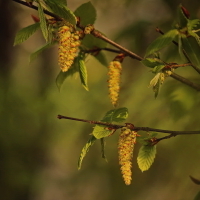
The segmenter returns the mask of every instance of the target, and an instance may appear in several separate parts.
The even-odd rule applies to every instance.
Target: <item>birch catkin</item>
[[[65,25],[61,27],[60,27],[58,31],[59,47],[59,51],[58,64],[59,64],[62,71],[65,72],[70,68],[73,63],[74,59],[76,56],[79,49],[78,48],[80,45],[81,44],[80,39],[80,33],[79,31],[75,31],[73,27],[69,25]]]
[[[110,62],[110,63],[108,67],[108,73],[109,77],[108,81],[109,95],[111,102],[114,107],[116,107],[118,102],[119,96],[120,86],[120,82],[122,67],[120,62],[118,61],[114,61]]]
[[[134,131],[131,131],[129,128],[125,127],[124,126],[121,130],[121,133],[119,137],[118,149],[119,159],[119,163],[121,167],[121,171],[124,181],[126,185],[130,185],[131,184],[132,176],[132,170],[131,172],[132,165],[132,161],[134,146],[136,139],[136,135],[138,134]]]

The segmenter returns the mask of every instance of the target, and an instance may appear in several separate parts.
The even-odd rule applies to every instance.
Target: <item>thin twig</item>
[[[196,134],[200,134],[200,131],[176,131],[168,130],[158,129],[147,127],[137,127],[133,126],[132,130],[137,131],[155,132],[166,133],[172,135],[167,137],[170,137],[180,135],[185,135],[189,134],[187,135]],[[69,117],[61,115],[58,115],[57,118],[60,119],[66,119],[78,121],[85,122],[92,124],[104,125],[105,126],[110,127],[114,129],[118,129],[127,126],[125,125],[120,125],[109,123],[99,121],[95,121],[82,119]],[[129,124],[128,122],[127,124]]]
[[[200,85],[198,85],[192,82],[187,79],[186,79],[183,77],[175,73],[172,73],[170,76],[175,79],[183,83],[184,84],[185,84],[198,91],[200,91]]]

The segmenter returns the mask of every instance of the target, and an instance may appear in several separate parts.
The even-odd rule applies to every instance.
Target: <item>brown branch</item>
[[[176,131],[168,130],[158,129],[147,127],[138,127],[132,126],[132,128],[131,129],[135,131],[140,131],[153,132],[157,132],[170,134],[170,136],[167,136],[168,138],[179,135],[187,135],[196,134],[200,134],[200,131]],[[99,121],[95,121],[82,119],[69,117],[61,115],[58,115],[57,118],[60,119],[66,119],[78,121],[85,122],[92,124],[104,125],[105,126],[115,129],[119,129],[126,126],[127,125],[120,125],[109,123]],[[129,124],[131,123],[127,123],[125,124]],[[131,127],[130,125],[129,127]]]
[[[186,79],[183,77],[175,73],[172,73],[170,76],[175,79],[183,83],[184,84],[185,84],[198,91],[200,91],[200,85],[198,85],[192,82],[187,79]]]

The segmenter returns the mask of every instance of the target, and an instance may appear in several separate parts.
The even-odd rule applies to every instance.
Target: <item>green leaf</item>
[[[159,37],[152,42],[148,47],[146,51],[146,55],[144,56],[147,56],[154,53],[155,52],[165,47],[171,43],[175,38],[178,34],[178,30],[176,29],[174,29],[167,32],[167,33]]]
[[[56,84],[59,90],[59,92],[63,84],[67,77],[71,76],[77,72],[79,71],[79,59],[81,58],[76,57],[74,60],[73,64],[72,65],[67,72],[64,72],[60,71],[56,79]]]
[[[17,33],[15,37],[14,44],[14,46],[21,43],[25,41],[32,35],[40,28],[40,23],[38,22],[39,23],[35,23],[22,29],[18,32]]]
[[[195,197],[194,200],[200,200],[200,190]]]
[[[84,88],[88,91],[89,90],[87,80],[87,69],[85,63],[86,62],[82,59],[80,59],[79,62],[79,73],[81,81],[82,84]]]
[[[78,168],[80,171],[82,163],[82,162],[87,153],[93,144],[95,143],[96,139],[94,136],[91,136],[91,137],[87,142],[83,148],[81,152],[80,156],[78,160]]]
[[[157,73],[161,71],[165,66],[166,65],[157,65],[159,66],[155,66],[152,70],[153,73]]]
[[[57,43],[55,42],[53,43],[47,43],[34,52],[30,55],[30,61],[28,62],[31,62],[38,57],[38,55],[48,48],[49,48],[55,44]]]
[[[62,3],[61,3],[56,0],[45,0],[45,1],[47,5],[53,12],[54,13],[60,17],[65,19],[66,21],[75,26],[76,26],[76,17],[72,11]]]
[[[183,28],[187,26],[188,20],[183,12],[181,8],[182,6],[183,5],[179,5],[178,10],[178,20],[180,27],[178,28]]]
[[[107,67],[108,66],[108,62],[104,53],[100,51],[98,52],[96,53],[98,54],[90,54],[103,65]]]
[[[187,55],[189,58],[192,64],[198,67],[200,67],[200,59],[199,54],[200,50],[199,46],[194,45],[193,41],[192,40],[193,38],[190,39],[183,35],[182,36],[181,38],[182,42],[183,48],[187,54]]]
[[[82,46],[86,48],[86,49],[90,49],[103,48],[107,47],[107,42],[104,41],[98,38],[97,38],[90,34],[87,35],[86,34],[82,41]]]
[[[128,109],[124,107],[123,108],[115,109],[108,111],[105,115],[101,121],[104,122],[110,123],[115,122],[121,122],[125,120],[128,116]],[[93,132],[92,134],[98,139],[109,136],[110,135],[114,133],[115,129],[109,129],[107,126],[103,125],[96,125],[94,128]]]
[[[148,170],[150,168],[154,161],[156,153],[156,145],[152,146],[149,146],[145,145],[147,146],[142,146],[139,151],[138,158],[137,156],[137,161],[139,168],[142,172]]]
[[[45,15],[43,11],[43,9],[40,3],[38,1],[38,12],[40,20],[40,24],[41,30],[46,41],[48,41],[48,37],[49,39],[48,34],[48,29]]]
[[[88,3],[85,3],[80,6],[75,10],[74,14],[78,17],[80,18],[80,23],[83,27],[84,26],[91,24],[94,24],[96,19],[96,11],[94,7],[91,2],[86,2]]]
[[[147,67],[153,68],[157,66],[163,65],[164,64],[163,61],[159,60],[161,59],[155,58],[146,58],[142,60],[141,63],[145,65]]]
[[[111,110],[106,113],[104,117],[101,121],[110,123],[115,122],[123,122],[128,116],[128,109],[125,107],[121,107],[123,108],[113,109]]]
[[[104,158],[107,163],[107,159],[105,153],[105,138],[101,138],[100,140],[101,144],[101,153],[103,160]]]

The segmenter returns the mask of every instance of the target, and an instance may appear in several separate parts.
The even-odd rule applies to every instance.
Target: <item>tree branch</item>
[[[145,58],[143,58],[127,49],[116,43],[105,36],[98,31],[94,29],[91,33],[92,34],[96,37],[97,37],[105,41],[119,49],[128,56],[139,61],[141,61]],[[174,73],[170,76],[173,78],[189,86],[198,91],[200,91],[200,86],[199,86],[188,80]],[[13,0],[13,1],[28,7],[35,10],[38,10],[38,7],[34,5],[31,5],[21,0]],[[63,19],[47,10],[43,9],[44,13],[50,16],[55,18],[57,20],[61,20]],[[157,31],[161,33],[162,34],[164,34],[161,30],[157,28]],[[81,27],[78,23],[77,26],[82,29],[85,27]],[[177,43],[173,41],[176,45],[177,45]],[[198,69],[199,71],[200,74],[200,69]],[[193,64],[192,66],[194,67]]]
[[[183,83],[184,84],[185,84],[198,91],[200,91],[200,85],[198,85],[192,82],[187,79],[186,79],[183,77],[175,73],[172,73],[170,76],[175,79]]]
[[[167,138],[179,135],[187,135],[196,134],[200,134],[200,131],[176,131],[168,130],[158,129],[147,127],[140,127],[130,126],[128,127],[133,127],[132,130],[137,131],[155,132],[166,133],[171,135],[165,137]],[[110,127],[114,129],[119,129],[126,126],[127,125],[120,125],[109,123],[99,121],[95,121],[82,119],[69,117],[61,115],[58,115],[57,118],[60,119],[66,119],[78,121],[85,122],[92,124],[102,125]],[[127,123],[125,124],[129,124],[131,123]]]

